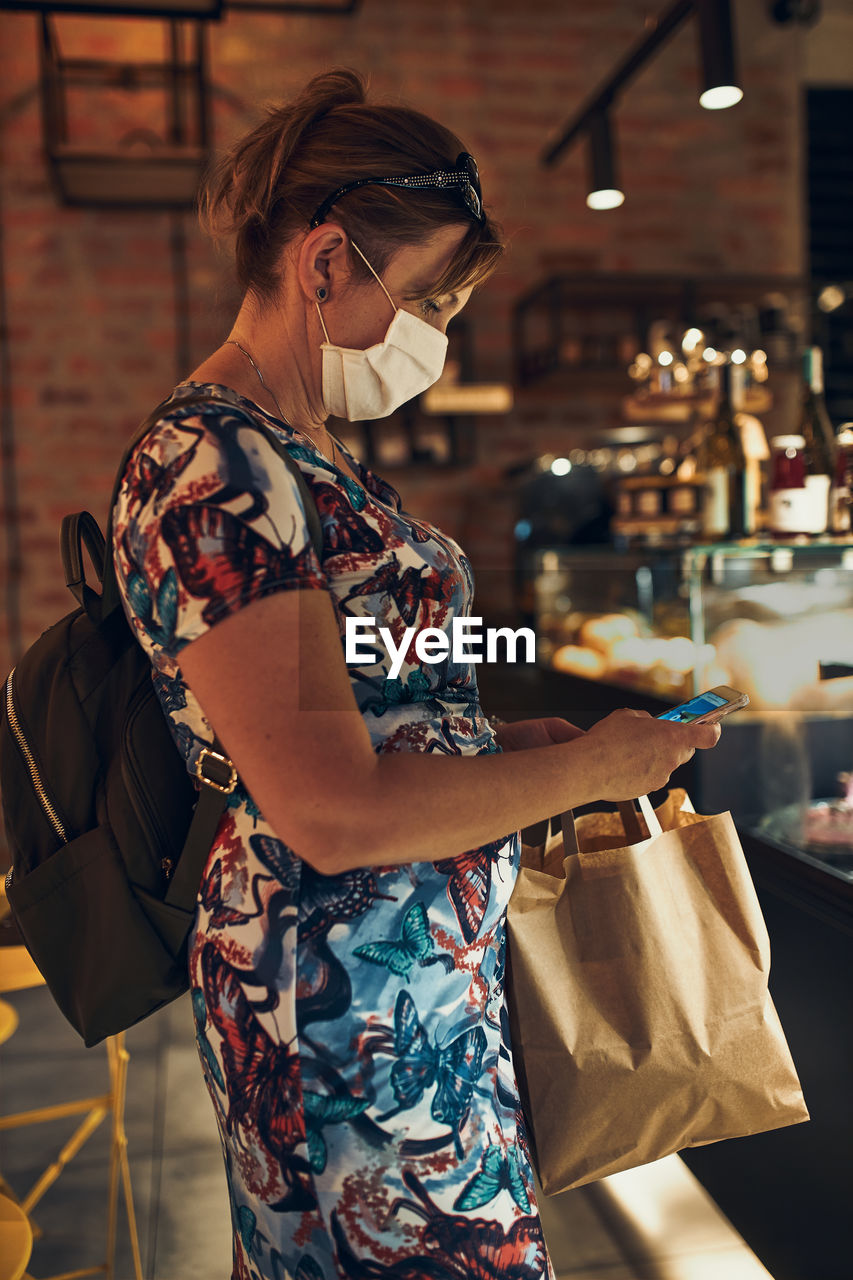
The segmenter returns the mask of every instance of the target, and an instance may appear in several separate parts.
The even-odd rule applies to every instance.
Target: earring
[[[328,291],[326,287],[321,286],[316,289],[316,296],[319,302],[324,302],[328,295]]]

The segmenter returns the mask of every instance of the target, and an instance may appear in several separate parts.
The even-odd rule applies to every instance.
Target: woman
[[[540,1228],[506,1028],[503,994],[504,918],[519,861],[518,828],[584,801],[624,799],[660,787],[695,748],[714,745],[717,728],[675,725],[621,710],[584,733],[558,718],[493,728],[481,710],[471,662],[422,662],[411,642],[395,679],[386,648],[346,665],[343,640],[347,618],[373,618],[399,645],[407,627],[449,629],[472,610],[471,568],[455,541],[404,511],[398,492],[359,462],[327,429],[326,417],[376,418],[427,387],[441,373],[447,324],[496,265],[502,245],[482,206],[476,167],[453,134],[413,110],[367,103],[359,76],[343,70],[321,76],[237,144],[210,184],[205,208],[211,222],[230,219],[244,300],[229,338],[180,387],[128,466],[116,515],[116,563],[126,610],[151,659],[158,693],[190,770],[216,733],[240,776],[203,873],[191,959],[192,996],[201,1061],[223,1139],[234,1226],[233,1278],[419,1278],[535,1280],[552,1274]],[[323,557],[312,548],[299,488],[268,440],[272,432],[285,444],[307,482],[323,525]],[[200,408],[180,404],[202,390],[216,399]]]

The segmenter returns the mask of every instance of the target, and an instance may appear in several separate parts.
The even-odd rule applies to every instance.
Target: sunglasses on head
[[[397,177],[368,177],[352,181],[342,186],[322,202],[313,215],[309,224],[312,229],[323,223],[332,207],[347,193],[368,185],[375,185],[413,189],[426,188],[445,189],[460,197],[466,210],[475,221],[482,223],[485,217],[483,210],[479,175],[476,161],[469,153],[463,152],[458,156],[453,170],[437,170],[423,174],[414,174]]]

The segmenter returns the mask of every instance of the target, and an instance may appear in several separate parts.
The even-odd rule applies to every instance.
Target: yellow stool
[[[25,1269],[31,1254],[33,1237],[28,1217],[19,1206],[5,1196],[0,1195],[0,1280],[26,1280]]]
[[[143,1280],[137,1229],[127,1153],[127,1141],[124,1123],[128,1054],[124,1046],[124,1032],[106,1040],[110,1088],[107,1093],[23,1112],[0,1116],[0,1132],[11,1129],[79,1114],[85,1117],[55,1159],[47,1167],[24,1198],[20,1202],[0,1176],[0,1194],[11,1198],[25,1217],[32,1240],[31,1214],[34,1207],[103,1120],[110,1116],[112,1132],[108,1189],[107,1228],[107,1259],[102,1265],[43,1280],[67,1280],[105,1274],[108,1280],[114,1280],[114,1270],[119,1182],[122,1188],[127,1214],[134,1266],[134,1280]],[[0,994],[44,984],[44,979],[25,946],[0,946]],[[12,1277],[22,1276],[26,1257],[19,1272],[9,1272]],[[6,1273],[0,1269],[0,1280],[7,1280]],[[0,910],[9,904],[0,901]]]
[[[17,1028],[19,1021],[17,1011],[5,1001],[0,1000],[0,1044],[11,1038]]]

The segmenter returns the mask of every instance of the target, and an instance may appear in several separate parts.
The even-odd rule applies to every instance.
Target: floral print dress
[[[233,1221],[233,1280],[539,1280],[552,1275],[540,1225],[512,1063],[504,998],[505,914],[519,864],[518,833],[454,858],[320,875],[278,838],[248,792],[238,785],[218,828],[201,883],[190,955],[191,994],[200,1059],[222,1138]],[[129,459],[114,517],[114,559],[125,611],[152,663],[156,692],[189,769],[213,734],[181,673],[180,650],[219,621],[270,592],[294,589],[329,591],[343,636],[346,617],[373,618],[400,643],[407,627],[444,629],[472,610],[471,566],[454,540],[403,510],[398,492],[348,454],[358,484],[318,452],[310,439],[225,387],[187,382],[176,388],[162,418]],[[396,679],[385,646],[374,647],[375,661],[347,667],[375,752],[406,751],[477,754],[499,750],[479,704],[474,665],[448,657],[433,665],[419,661],[412,643]],[[284,442],[310,487],[323,527],[322,561],[311,544],[298,486],[268,440],[272,431]],[[181,408],[181,400],[202,391],[217,402]],[[371,831],[356,833],[369,852]]]

